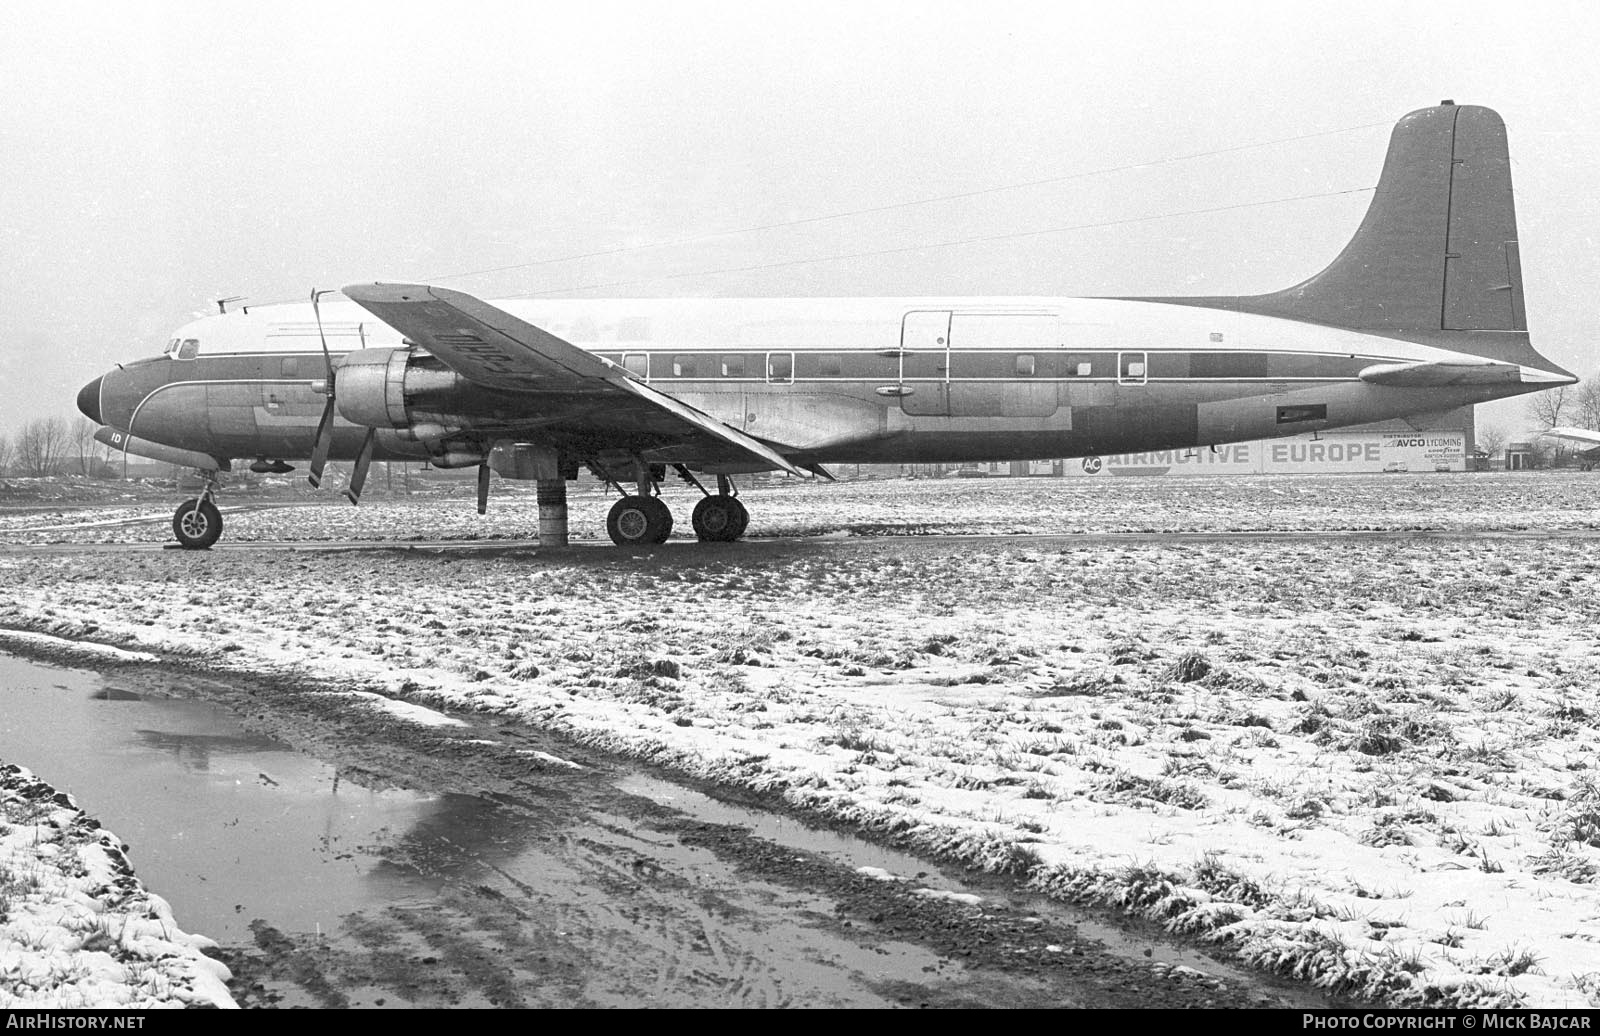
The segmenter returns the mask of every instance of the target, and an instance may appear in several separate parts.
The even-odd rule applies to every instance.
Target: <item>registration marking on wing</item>
[[[526,386],[537,386],[546,378],[528,371],[526,359],[518,353],[506,348],[497,341],[485,339],[475,334],[458,332],[433,334],[429,336],[440,345],[467,356],[483,371],[494,375],[499,383],[510,382]]]

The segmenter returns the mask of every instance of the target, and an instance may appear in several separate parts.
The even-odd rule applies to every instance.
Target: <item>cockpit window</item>
[[[186,360],[195,358],[198,354],[198,340],[194,339],[187,339],[182,341],[177,353],[177,358]]]
[[[167,344],[164,354],[169,357],[176,357],[180,344],[180,338],[172,338]]]

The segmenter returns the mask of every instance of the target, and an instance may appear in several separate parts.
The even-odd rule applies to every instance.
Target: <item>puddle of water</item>
[[[183,928],[228,943],[250,942],[249,920],[268,917],[274,925],[305,931],[332,931],[343,914],[370,904],[431,892],[437,880],[426,872],[383,865],[362,848],[392,841],[459,805],[450,798],[395,790],[373,791],[341,779],[333,767],[245,729],[231,713],[210,704],[119,686],[115,677],[45,667],[0,654],[0,760],[23,765],[60,790],[70,793],[128,846],[134,867],[147,886],[171,902]]]
[[[435,954],[439,938],[483,952],[454,951],[463,963],[492,955],[516,990],[554,974],[544,956],[582,964],[582,1001],[621,1006],[888,1005],[873,987],[961,986],[966,969],[921,946],[897,942],[861,946],[828,927],[834,904],[824,896],[748,880],[704,850],[659,837],[624,818],[592,815],[575,823],[567,810],[507,806],[488,797],[369,790],[342,779],[333,767],[248,730],[225,708],[159,692],[182,675],[122,677],[53,668],[0,654],[0,761],[19,763],[78,799],[126,843],[139,877],[171,902],[182,927],[231,946],[251,943],[250,920],[261,917],[284,932],[331,934],[330,944],[376,952],[341,921],[357,911],[390,926],[380,932],[381,950]],[[826,855],[849,866],[881,868],[920,887],[959,894],[975,891],[925,861],[848,835],[808,827],[790,818],[744,808],[635,772],[615,786],[704,821],[741,826],[777,844]],[[1206,974],[1251,978],[1193,952],[1133,937],[1043,898],[981,894],[990,903],[1077,927],[1121,956],[1188,965]],[[505,1000],[499,984],[463,990],[451,1003],[482,1007]],[[358,990],[360,1002],[403,1003],[417,991],[404,985]]]

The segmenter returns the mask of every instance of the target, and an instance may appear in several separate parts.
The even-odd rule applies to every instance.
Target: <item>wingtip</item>
[[[392,303],[415,301],[433,296],[433,288],[427,284],[408,283],[362,282],[345,286],[341,290],[345,296],[359,303],[369,302]]]

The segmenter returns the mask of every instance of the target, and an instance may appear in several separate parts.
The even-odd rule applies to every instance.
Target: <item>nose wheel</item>
[[[208,549],[221,537],[223,523],[220,512],[208,498],[193,498],[180,505],[174,513],[172,525],[174,535],[183,549],[190,550]]]

